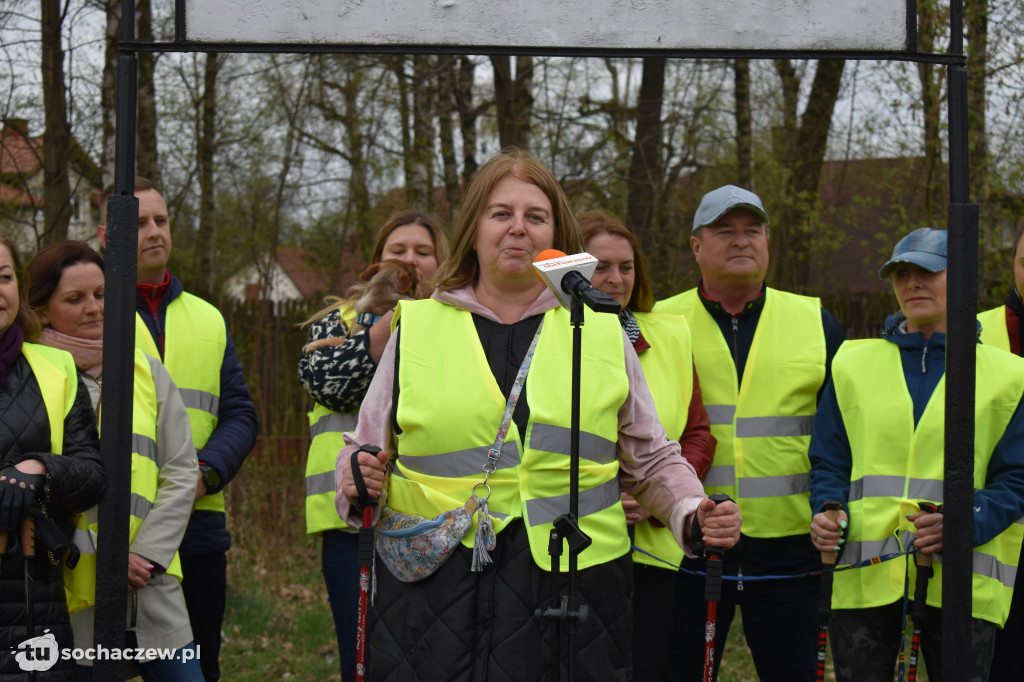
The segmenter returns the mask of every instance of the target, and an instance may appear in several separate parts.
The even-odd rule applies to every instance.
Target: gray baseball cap
[[[766,225],[770,227],[770,220],[759,197],[751,191],[732,185],[725,185],[705,194],[695,214],[692,233],[719,220],[726,213],[734,208],[744,208],[753,212],[763,219]]]
[[[947,269],[947,231],[934,229],[929,227],[923,227],[913,231],[904,237],[896,244],[891,257],[881,268],[879,272],[880,279],[886,279],[898,263],[912,263],[930,272],[939,272]]]

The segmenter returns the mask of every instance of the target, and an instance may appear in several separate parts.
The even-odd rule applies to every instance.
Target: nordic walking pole
[[[821,576],[818,612],[818,646],[816,666],[816,682],[823,682],[827,650],[828,626],[831,609],[831,600],[834,576],[833,571],[838,559],[838,553],[834,551],[821,552],[821,560],[823,572]],[[828,519],[838,523],[841,506],[839,502],[829,501],[824,504],[824,511]]]
[[[923,621],[925,620],[925,612],[928,584],[934,572],[932,565],[932,555],[917,551],[915,557],[917,568],[917,574],[915,583],[914,604],[912,615],[914,625],[912,635],[908,674],[908,682],[916,682],[918,658]],[[919,502],[919,508],[925,513],[941,513],[941,506],[928,502]]]
[[[717,606],[722,594],[722,576],[725,551],[719,547],[707,546],[704,552],[706,558],[705,597],[707,604],[707,613],[705,629],[705,648],[703,681],[709,682],[713,680],[716,637]],[[716,493],[708,497],[717,505],[732,499],[724,493]]]
[[[363,514],[362,527],[359,532],[358,566],[360,571],[356,653],[356,665],[355,678],[356,682],[364,682],[366,672],[367,616],[374,545],[373,513],[378,501],[369,495],[358,464],[358,452],[367,452],[376,456],[382,449],[371,445],[362,445],[351,457],[351,467]]]
[[[35,638],[34,617],[34,578],[32,571],[34,566],[35,546],[34,519],[30,516],[26,516],[22,523],[22,548],[24,564],[24,582],[26,613],[26,625],[27,639]],[[29,680],[34,682],[36,678],[35,671],[31,670],[28,676]]]

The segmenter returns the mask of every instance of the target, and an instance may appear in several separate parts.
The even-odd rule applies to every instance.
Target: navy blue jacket
[[[204,447],[198,451],[198,459],[212,466],[219,476],[219,485],[208,492],[214,493],[222,489],[232,480],[255,445],[259,429],[257,415],[230,332],[227,330],[224,356],[221,366],[218,423]],[[179,550],[182,555],[224,552],[231,546],[224,513],[198,509],[192,514]],[[182,283],[171,273],[169,284],[160,300],[156,318],[151,313],[147,303],[137,291],[136,309],[155,339],[165,326],[167,306],[184,291]]]
[[[990,458],[984,489],[974,491],[974,546],[979,546],[989,541],[1021,517],[1024,498],[1024,416],[1019,405]],[[814,423],[809,453],[811,464],[810,501],[812,513],[821,512],[827,500],[840,500],[845,511],[849,513],[846,503],[849,495],[852,458],[847,432],[837,401],[833,384],[830,380],[820,400]],[[945,370],[946,335],[935,331],[926,342],[922,333],[906,333],[898,327],[904,318],[900,315],[887,318],[884,338],[899,347],[906,384],[913,401],[915,425],[919,419]]]

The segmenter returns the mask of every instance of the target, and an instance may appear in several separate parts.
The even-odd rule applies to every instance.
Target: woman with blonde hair
[[[358,427],[337,459],[338,514],[357,525],[361,498],[387,493],[379,518],[375,600],[370,615],[370,678],[375,679],[465,680],[550,678],[559,625],[534,614],[557,604],[566,584],[567,554],[561,554],[558,574],[552,574],[548,546],[552,522],[568,509],[571,360],[570,315],[534,273],[532,263],[540,252],[553,248],[569,253],[582,251],[580,228],[556,179],[544,165],[520,150],[508,149],[484,163],[470,184],[455,226],[452,255],[438,271],[436,289],[431,299],[399,303],[396,326],[360,411]],[[613,315],[588,315],[582,347],[580,433],[579,526],[593,541],[579,556],[578,591],[590,614],[577,628],[577,668],[581,679],[628,679],[631,675],[631,561],[619,483],[667,524],[683,547],[701,539],[728,548],[738,540],[740,521],[737,505],[708,501],[694,471],[659,422],[636,355]],[[405,539],[381,532],[419,519],[441,518],[445,534],[421,533]],[[366,450],[367,444],[385,448],[376,455]],[[567,650],[561,647],[561,667],[567,665]]]

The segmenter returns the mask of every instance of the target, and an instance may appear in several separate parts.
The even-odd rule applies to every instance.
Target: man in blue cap
[[[819,393],[828,379],[831,360],[845,336],[832,316],[821,307],[820,300],[768,288],[764,280],[769,264],[769,218],[758,195],[748,190],[728,184],[705,195],[696,211],[690,243],[703,278],[697,287],[656,304],[655,312],[684,315],[692,331],[694,360],[717,445],[713,465],[704,482],[707,493],[723,492],[739,503],[744,518],[740,545],[724,555],[726,576],[797,575],[820,569],[819,557],[807,532],[810,519],[807,450]],[[726,638],[737,605],[742,609],[744,630],[760,680],[815,680],[816,661],[818,578],[726,582],[718,609],[715,673],[716,678]],[[672,676],[679,680],[701,679],[705,625],[692,615],[703,610],[703,579],[682,573],[677,585],[676,638],[683,650]],[[683,568],[703,571],[704,560],[684,559]]]

